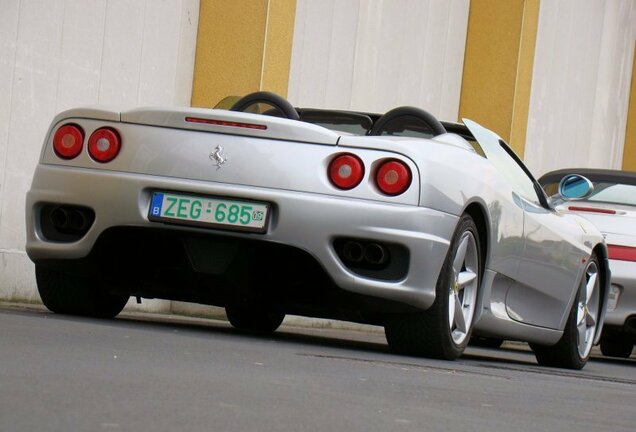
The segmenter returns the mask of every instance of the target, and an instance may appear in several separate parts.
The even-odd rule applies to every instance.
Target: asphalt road
[[[25,431],[366,431],[636,431],[636,360],[593,359],[582,372],[537,367],[533,355],[517,345],[513,349],[493,350],[470,348],[458,362],[444,362],[389,354],[383,335],[340,330],[323,330],[283,327],[273,337],[256,337],[235,331],[222,321],[185,319],[130,314],[111,321],[61,316],[38,310],[18,310],[0,307],[0,432]]]

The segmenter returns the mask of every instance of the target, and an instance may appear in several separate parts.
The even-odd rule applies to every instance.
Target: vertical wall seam
[[[100,55],[99,72],[97,83],[97,104],[99,104],[101,99],[102,89],[101,85],[102,83],[103,66],[104,60],[104,55],[106,39],[107,16],[108,12],[109,0],[105,0],[104,10],[103,31],[101,51]]]
[[[568,107],[569,102],[567,98],[563,98],[560,104],[559,118],[562,119],[567,118],[566,114]],[[572,59],[572,50],[568,50],[568,52],[565,56],[566,60],[565,65],[566,74],[569,75],[571,74]],[[568,18],[567,25],[567,34],[575,34],[574,30],[575,26],[575,17],[572,13]],[[558,132],[558,136],[554,138],[563,141],[567,140],[566,139],[563,128],[559,128]],[[586,130],[585,134],[590,137],[591,126],[588,122],[589,129]],[[562,155],[558,153],[555,156],[560,159]],[[561,3],[557,3],[559,6],[566,7]],[[563,151],[563,149],[557,149],[557,153],[560,150]]]
[[[466,89],[464,87],[464,79],[466,75],[467,63],[466,58],[468,51],[468,43],[470,36],[470,24],[471,10],[473,7],[473,3],[469,0],[467,17],[466,24],[466,34],[464,42],[464,52],[462,62],[462,66],[461,81],[459,91],[459,97],[457,109],[457,122],[462,122],[462,118],[465,116],[462,113],[462,102],[464,99],[464,94]]]
[[[532,0],[524,0],[522,12],[520,33],[518,46],[518,50],[512,107],[512,112],[510,130],[510,142],[518,151],[520,157],[524,158],[525,154],[530,102],[532,94],[532,88],[536,42],[538,31],[540,0],[537,0],[536,9]],[[523,115],[525,113],[524,118],[518,119],[517,114]],[[529,17],[531,13],[533,22],[530,22]],[[530,69],[526,74],[526,66]],[[522,91],[526,89],[527,85],[527,93]],[[519,95],[526,96],[522,99]],[[529,26],[534,26],[531,30]]]
[[[426,25],[426,31],[424,37],[427,41],[430,38],[434,38],[436,35],[431,34],[431,27],[430,23],[432,19],[431,6],[432,1],[428,0],[426,3],[426,9],[424,13],[426,20],[425,27]],[[422,105],[425,105],[422,100],[426,99],[429,92],[427,90],[427,82],[422,79],[419,83],[417,91],[418,100],[422,101]],[[419,66],[423,73],[423,71],[427,70],[429,62],[428,63],[426,45],[427,44],[423,44],[423,54]],[[425,106],[421,107],[426,110],[430,110],[432,108]],[[438,114],[437,112],[432,114]]]
[[[448,5],[448,12],[446,21],[447,25],[445,43],[444,49],[442,69],[441,78],[441,89],[438,109],[437,114],[438,116],[442,116],[442,108],[444,105],[443,101],[445,96],[444,93],[446,78],[446,70],[448,57],[449,47],[450,34],[452,26],[450,25],[452,8],[455,0],[451,0]]]
[[[145,34],[145,32],[147,17],[146,13],[147,7],[147,0],[144,1],[143,16],[143,22],[141,32],[141,38],[139,58],[139,64],[137,86],[137,93],[136,102],[138,103],[140,99],[141,87],[141,79],[143,60]]]
[[[607,21],[607,5],[603,9],[603,15],[601,27],[601,36],[598,42],[599,46],[597,60],[597,66],[594,71],[595,75],[595,82],[597,83],[597,87],[593,93],[592,105],[592,117],[590,122],[590,130],[587,136],[591,136],[594,125],[595,116],[597,108],[597,102],[599,94],[599,76],[601,76],[601,70],[603,66],[602,59],[603,61],[603,54],[602,49],[603,43],[606,37]],[[610,151],[612,150],[611,141],[617,142],[616,141],[614,136],[610,141]],[[592,160],[588,160],[587,164],[593,163]],[[587,151],[591,151],[590,147]],[[614,166],[610,168],[616,168]]]
[[[348,108],[352,109],[353,94],[354,72],[357,59],[358,55],[358,34],[360,26],[360,0],[359,0],[357,6],[357,17],[355,21],[355,30],[353,44],[353,52],[352,65],[350,71],[350,81],[351,85],[349,97],[349,104]]]
[[[19,37],[22,6],[22,0],[19,0],[17,11],[17,23],[13,57],[11,73],[8,100],[9,98],[9,108],[7,129],[6,136],[6,143],[4,151],[2,173],[0,187],[0,225],[2,225],[3,205],[6,189],[7,165],[7,160],[9,153],[9,141],[11,134],[11,128],[13,115],[13,111],[12,107],[13,103],[13,93],[15,82],[14,84]]]
[[[57,70],[57,79],[55,93],[55,112],[59,111],[58,99],[60,85],[61,69],[63,67],[64,59],[63,55],[64,49],[64,39],[66,16],[66,1],[63,5],[60,38],[59,59]]]
[[[330,88],[329,87],[329,76],[330,66],[332,57],[331,53],[334,51],[332,50],[334,39],[334,24],[335,8],[335,4],[332,0],[331,5],[331,12],[330,26],[329,49],[329,54],[326,60],[327,60],[326,70],[325,85],[326,89]],[[322,95],[321,105],[324,107],[326,106],[327,92],[326,90]]]
[[[522,45],[524,38],[524,26],[526,22],[526,8],[528,4],[528,0],[523,0],[523,6],[521,20],[521,30],[519,33],[519,39],[517,45],[517,55],[515,71],[515,79],[513,89],[513,95],[511,111],[510,138],[510,145],[512,146],[513,139],[515,136],[515,115],[517,110],[517,106],[519,83],[519,67],[521,63],[522,54]]]
[[[353,87],[355,80],[354,80],[357,67],[357,63],[359,55],[358,47],[359,33],[357,29],[360,27],[361,18],[361,14],[363,13],[361,5],[361,0],[358,0],[358,11],[356,25],[356,32],[354,40],[353,55],[353,59],[351,71],[350,81],[352,86],[348,109],[353,109],[353,101],[354,91]]]
[[[632,72],[627,109],[627,115],[625,129],[625,135],[621,160],[621,169],[636,172],[636,42],[633,49]]]
[[[177,62],[179,59],[179,53],[181,49],[181,45],[183,36],[183,25],[184,1],[186,0],[181,0],[180,3],[179,26],[177,46]],[[173,103],[176,98],[179,79],[178,66],[175,69],[175,74],[173,84]],[[190,101],[189,105],[191,105],[191,96]],[[192,71],[194,73],[194,67]],[[190,90],[190,95],[192,92]]]
[[[266,8],[266,12],[264,30],[264,35],[263,44],[261,65],[259,85],[259,91],[263,91],[263,83],[265,71],[265,67],[267,52],[267,48],[268,44],[267,43],[269,26],[270,12],[270,0],[266,0],[267,7]]]
[[[294,28],[294,34],[297,30],[298,26],[296,21],[302,16],[302,36],[300,40],[301,42],[299,52],[300,59],[297,62],[298,65],[297,79],[295,86],[295,92],[296,102],[301,99],[300,89],[303,88],[303,79],[302,66],[305,64],[304,59],[304,53],[305,51],[304,46],[307,32],[306,25],[306,8],[303,8],[302,15],[299,15],[298,6],[295,11]],[[290,93],[291,87],[291,75],[294,52],[295,36],[292,36],[292,44],[290,56],[290,78],[288,84],[288,94]]]

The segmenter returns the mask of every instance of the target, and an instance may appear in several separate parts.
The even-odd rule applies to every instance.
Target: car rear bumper
[[[618,295],[616,306],[613,310],[608,310],[605,321],[605,325],[609,327],[624,327],[628,318],[636,316],[636,262],[613,260],[609,261],[612,274],[611,282],[613,289]]]
[[[27,219],[27,238],[26,251],[33,261],[52,259],[79,259],[88,255],[102,233],[112,227],[150,227],[189,232],[222,234],[231,237],[256,239],[288,245],[305,251],[315,258],[338,287],[347,291],[396,301],[426,310],[435,299],[435,285],[457,221],[457,216],[415,206],[249,186],[233,185],[101,170],[96,170],[40,164],[37,168],[31,189],[27,195],[26,213]],[[260,201],[272,203],[272,211],[267,232],[263,234],[213,230],[153,222],[148,219],[151,196],[153,191],[171,191]],[[353,238],[401,245],[408,250],[408,270],[401,280],[381,280],[357,274],[341,261],[333,246],[336,238]],[[94,211],[95,219],[87,233],[77,241],[66,243],[47,240],[41,230],[40,209],[45,204],[62,204],[88,207]]]

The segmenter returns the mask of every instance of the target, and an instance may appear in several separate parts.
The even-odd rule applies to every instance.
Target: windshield
[[[636,206],[636,185],[607,182],[590,180],[592,181],[594,188],[593,194],[584,201],[606,203],[632,206]],[[547,194],[551,196],[558,194],[558,183],[552,182],[553,183],[546,184],[544,188]]]
[[[515,158],[512,151],[498,135],[475,122],[468,119],[463,119],[464,124],[467,126],[477,141],[486,157],[512,186],[513,190],[526,199],[537,204],[541,204],[534,186],[534,181],[528,174],[522,165]]]
[[[618,184],[598,183],[594,183],[594,192],[588,199],[588,201],[597,202],[603,202],[636,206],[636,185]]]
[[[367,115],[358,113],[343,111],[338,111],[314,109],[298,109],[301,121],[307,122],[321,126],[331,130],[345,132],[356,135],[366,135],[371,128],[373,123],[372,119]]]
[[[560,170],[546,174],[539,180],[548,196],[553,196],[558,195],[559,182],[566,176],[570,174],[577,173],[582,175],[592,182],[593,188],[591,195],[583,200],[589,202],[614,204],[632,206],[636,206],[636,178],[633,173],[624,171],[612,170],[586,169]]]

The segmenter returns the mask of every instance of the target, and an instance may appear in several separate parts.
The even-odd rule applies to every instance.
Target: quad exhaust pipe
[[[52,210],[50,214],[51,225],[61,232],[84,232],[89,226],[91,222],[85,212],[76,208],[59,206]]]
[[[354,241],[349,241],[344,244],[343,249],[343,255],[346,260],[355,263],[361,262],[364,256],[364,249],[361,243]]]
[[[385,248],[381,245],[377,243],[371,243],[366,245],[364,249],[364,257],[365,261],[371,264],[376,265],[380,265],[384,264],[387,260],[388,254]]]
[[[342,254],[346,261],[353,263],[364,264],[374,266],[381,266],[387,262],[389,254],[385,247],[378,243],[363,243],[353,240],[349,240],[342,246]]]

